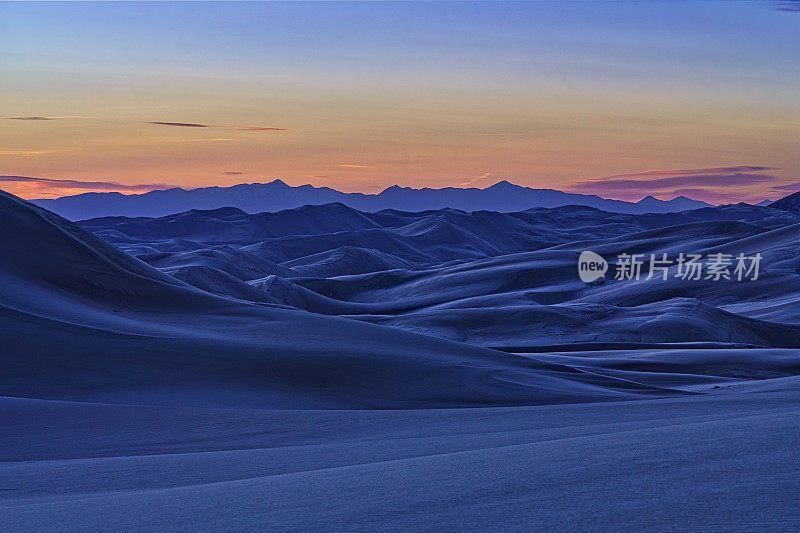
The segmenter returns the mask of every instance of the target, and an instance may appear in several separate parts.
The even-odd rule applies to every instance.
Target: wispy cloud
[[[239,139],[231,138],[179,138],[159,136],[160,137],[136,138],[127,138],[123,137],[111,138],[91,142],[91,147],[120,146],[140,146],[169,144],[192,143],[225,142],[237,141]]]
[[[33,116],[22,116],[20,117],[7,117],[8,120],[17,120],[38,121],[44,121],[55,120],[55,117]]]
[[[145,124],[163,126],[167,126],[187,128],[214,128],[243,131],[268,133],[273,132],[285,132],[290,130],[284,128],[255,126],[218,126],[207,124],[188,122],[154,121],[146,121]],[[74,115],[66,115],[62,116],[24,116],[4,117],[8,120],[29,121],[51,121],[63,119],[91,118],[86,116]]]
[[[244,173],[245,172],[237,171],[226,171],[222,173],[225,175],[243,175]]]
[[[284,132],[289,130],[281,128],[267,127],[239,127],[236,129],[243,131],[248,131],[269,132]]]
[[[717,191],[701,188],[685,188],[673,190],[671,196],[682,196],[715,204],[727,204],[744,202],[753,204],[761,201],[766,198],[766,193],[760,195],[751,193],[732,190]]]
[[[62,148],[47,149],[27,150],[0,150],[0,156],[30,156],[51,154],[83,150],[83,147],[64,147]]]
[[[337,167],[352,168],[373,168],[373,167],[365,165],[353,164],[338,164]]]
[[[71,180],[63,179],[42,178],[26,176],[6,175],[0,175],[0,183],[8,184],[13,186],[13,193],[29,198],[51,198],[79,192],[119,192],[140,193],[171,188],[171,186],[163,183],[128,185],[110,181]]]
[[[461,187],[468,187],[476,183],[486,179],[492,176],[494,172],[488,171],[490,172],[485,172],[479,176],[470,178],[463,182],[458,185]]]
[[[74,119],[89,118],[81,115],[64,115],[62,116],[26,116],[6,117],[6,119],[11,120],[34,121],[49,121],[65,119]]]
[[[788,184],[778,185],[774,185],[770,187],[773,191],[780,192],[788,192],[792,193],[795,192],[800,191],[800,182],[794,182]]]
[[[241,131],[261,132],[265,133],[276,132],[284,132],[289,130],[282,128],[254,126],[238,126],[234,127],[226,126],[216,126],[207,124],[176,122],[154,121],[149,121],[148,124],[168,126],[192,128],[222,128],[235,129]]]
[[[694,198],[710,201],[734,201],[751,200],[756,192],[753,187],[779,183],[783,180],[770,172],[778,169],[771,167],[752,166],[740,166],[688,169],[649,170],[640,172],[616,175],[598,179],[591,179],[575,182],[569,185],[569,189],[576,192],[596,194],[627,200],[637,200],[647,195],[662,196],[675,196],[692,194]]]
[[[630,178],[656,176],[693,176],[705,174],[724,174],[750,172],[780,170],[774,167],[758,166],[747,166],[742,165],[738,166],[704,168],[696,169],[677,169],[655,170],[649,170],[632,173],[615,175],[602,179],[623,178]]]
[[[147,124],[170,126],[182,127],[197,128],[205,128],[210,127],[209,125],[193,123],[168,122],[157,121],[151,121]]]
[[[0,182],[29,182],[38,183],[47,186],[57,186],[61,188],[86,188],[116,190],[127,190],[134,191],[164,189],[172,187],[170,185],[162,184],[141,184],[129,185],[108,181],[92,181],[70,180],[9,175],[0,175]]]

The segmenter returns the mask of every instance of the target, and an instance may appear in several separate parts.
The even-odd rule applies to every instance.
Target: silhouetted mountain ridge
[[[197,209],[204,210],[231,207],[251,213],[289,209],[309,205],[318,205],[338,202],[361,211],[374,212],[389,209],[415,212],[448,208],[470,211],[488,210],[506,212],[520,211],[535,207],[559,207],[567,205],[583,205],[611,212],[632,214],[674,212],[703,207],[709,204],[680,196],[670,201],[662,201],[650,196],[636,203],[602,198],[598,196],[571,193],[550,189],[537,189],[516,185],[504,180],[484,189],[447,187],[438,189],[391,186],[376,194],[346,193],[327,187],[317,187],[310,185],[290,186],[279,179],[268,183],[239,184],[229,187],[210,187],[187,190],[179,188],[153,191],[142,194],[126,195],[114,192],[104,193],[87,193],[55,199],[39,199],[31,202],[72,220],[82,220],[107,216],[156,217]]]

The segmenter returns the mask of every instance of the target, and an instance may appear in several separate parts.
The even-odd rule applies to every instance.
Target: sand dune
[[[800,525],[798,513],[797,456],[798,382],[784,380],[749,382],[746,388],[671,399],[513,408],[379,411],[289,411],[198,409],[108,405],[1,399],[0,409],[17,431],[0,433],[0,475],[5,490],[0,498],[0,529],[17,531],[113,529],[362,530],[455,529],[473,531],[507,529],[621,529],[732,529],[793,530]],[[751,386],[772,382],[768,390]]]
[[[395,256],[375,250],[350,246],[344,246],[335,249],[306,256],[285,262],[284,266],[292,269],[296,276],[319,277],[334,277],[342,275],[357,274],[396,269],[413,269],[413,265]],[[288,275],[276,273],[276,275]],[[290,274],[288,277],[295,277]]]
[[[794,244],[800,232],[800,216],[786,211],[742,204],[668,214],[629,215],[603,212],[583,205],[553,209],[536,208],[516,213],[470,212],[448,209],[416,213],[395,211],[361,213],[339,204],[303,207],[304,216],[343,220],[357,229],[269,239],[237,247],[230,244],[213,264],[198,256],[210,254],[207,250],[142,258],[158,265],[181,261],[182,265],[210,266],[229,272],[269,295],[265,298],[235,284],[208,286],[210,292],[255,301],[266,301],[320,314],[338,315],[476,345],[495,347],[554,345],[570,342],[717,342],[779,347],[796,347],[800,312],[792,303],[800,298],[799,255]],[[672,258],[681,253],[762,254],[763,260],[759,280],[748,282],[679,279],[674,266],[665,281],[660,275],[648,279],[648,254],[669,254]],[[587,248],[613,261],[620,253],[641,254],[645,261],[640,280],[605,279],[586,286],[575,274],[578,253]],[[236,234],[257,236],[258,221],[268,215],[277,227],[290,227],[298,209],[279,213],[240,216],[230,224],[239,228]],[[245,276],[238,272],[237,253],[265,261],[261,267],[255,259]],[[184,228],[166,234],[170,238],[202,238],[202,223],[197,231]],[[171,226],[160,219],[151,219],[158,235]],[[113,228],[127,227],[115,218]],[[97,220],[84,223],[99,230]],[[216,216],[206,211],[201,217]]]
[[[552,369],[508,355],[349,320],[219,298],[185,284],[125,254],[73,224],[7,195],[2,195],[0,215],[5,229],[2,248],[15,253],[4,254],[2,284],[3,371],[0,376],[3,393],[12,396],[120,402],[311,407],[401,407],[518,404],[586,399],[587,386],[600,399],[629,395],[630,383],[600,379],[590,374],[574,380],[571,370]],[[540,376],[509,385],[507,376],[531,376],[531,371]],[[647,386],[632,388],[648,394]]]
[[[244,250],[225,245],[182,252],[164,252],[139,255],[139,259],[169,273],[178,269],[194,266],[214,268],[227,273],[236,278],[245,281],[269,275],[280,275],[284,277],[291,277],[298,276],[297,272]]]
[[[361,213],[337,204],[258,216],[232,209],[185,213],[160,219],[101,219],[75,224],[9,195],[0,196],[0,418],[0,529],[14,531],[66,530],[240,530],[517,529],[788,530],[799,528],[797,435],[800,365],[799,216],[773,209],[739,205],[664,215],[620,215],[578,206],[510,213],[442,211]],[[576,269],[578,254],[588,248],[612,260],[620,253],[762,253],[764,270],[754,282],[665,279],[579,281]]]

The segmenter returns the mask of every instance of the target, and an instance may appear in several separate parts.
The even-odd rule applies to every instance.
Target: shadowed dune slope
[[[128,250],[169,253],[148,259],[164,268],[158,270],[60,218],[13,197],[0,197],[0,405],[0,529],[5,531],[158,530],[584,530],[797,530],[800,349],[798,216],[772,209],[732,206],[662,217],[649,215],[628,219],[582,207],[517,212],[511,221],[495,214],[381,212],[366,217],[378,227],[299,236],[286,235],[246,244],[205,242],[201,233],[134,240],[113,229],[96,231],[130,241]],[[760,279],[751,282],[663,279],[579,281],[576,270],[577,255],[588,248],[612,260],[617,253],[705,252],[764,254]],[[242,214],[228,210],[231,236],[254,230],[238,227]],[[545,243],[533,250],[506,251],[525,242]],[[473,220],[496,224],[485,233]],[[506,354],[475,345],[501,347]]]
[[[245,280],[260,294],[236,283],[210,282],[207,276],[180,274],[181,279],[216,294],[291,307],[320,314],[339,315],[476,345],[502,348],[555,345],[573,342],[699,342],[740,343],[776,347],[797,347],[800,318],[800,256],[796,244],[800,235],[800,215],[776,209],[740,204],[673,213],[633,215],[603,212],[587,206],[567,206],[554,209],[535,208],[515,213],[445,209],[415,213],[389,210],[365,214],[336,203],[261,215],[233,215],[227,211],[186,213],[178,217],[187,223],[175,229],[164,219],[149,219],[154,234],[137,233],[111,240],[127,247],[172,245],[178,239],[201,239],[204,221],[191,231],[190,219],[230,218],[228,232],[260,239],[256,223],[268,215],[275,228],[289,234],[299,212],[310,219],[301,228],[321,227],[315,220],[348,220],[352,229],[337,231],[343,225],[328,224],[333,232],[275,237],[248,244],[219,246],[179,253],[142,255],[142,259],[157,265],[210,266]],[[665,254],[673,259],[682,253],[762,254],[759,280],[745,281],[681,280],[674,265],[665,280],[659,275],[647,279],[649,254]],[[638,280],[613,280],[612,275],[587,285],[578,279],[576,268],[579,253],[590,249],[615,263],[620,254],[642,254],[642,277]],[[88,227],[117,232],[139,220],[115,219],[112,225],[99,220],[83,222]]]
[[[291,268],[295,275],[306,276],[322,276],[327,277],[397,269],[412,269],[413,267],[410,263],[392,255],[373,250],[358,247],[344,246],[335,249],[285,262],[283,266]]]
[[[414,213],[389,210],[373,213],[363,212],[335,203],[253,215],[231,208],[202,211],[196,210],[154,219],[142,218],[108,217],[83,221],[79,224],[151,264],[177,260],[156,253],[170,252],[173,256],[182,251],[197,251],[202,248],[217,249],[222,245],[250,252],[265,260],[277,263],[298,264],[315,263],[314,271],[302,275],[326,277],[375,271],[395,264],[395,268],[427,268],[454,261],[474,260],[505,254],[536,250],[571,242],[606,239],[647,231],[685,226],[684,232],[716,222],[721,230],[729,222],[735,234],[754,234],[799,223],[800,215],[779,210],[742,204],[674,213],[633,215],[607,212],[584,206],[566,206],[554,209],[536,208],[514,213],[483,211],[468,212],[450,209]],[[381,256],[366,259],[366,264],[343,261],[320,261],[319,254],[333,254],[335,250],[353,250],[357,247]],[[268,267],[259,277],[277,273]],[[205,265],[225,270],[222,265]]]
[[[0,222],[5,230],[0,237],[0,331],[0,395],[119,402],[310,408],[480,406],[585,401],[668,393],[660,389],[541,362],[346,319],[256,305],[208,294],[154,269],[65,220],[10,195],[0,194]]]

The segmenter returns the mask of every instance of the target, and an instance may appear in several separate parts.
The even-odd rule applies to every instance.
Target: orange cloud
[[[354,168],[373,168],[370,166],[354,164],[338,164],[337,167]]]
[[[472,185],[480,181],[488,178],[492,176],[493,172],[489,171],[478,176],[470,178],[466,181],[459,184],[460,187],[467,187]]]
[[[648,170],[632,173],[614,175],[602,179],[633,178],[652,176],[676,176],[706,174],[717,174],[740,173],[759,171],[763,171],[780,170],[774,167],[746,165],[738,166],[691,169],[675,169],[653,170]]]
[[[24,198],[52,198],[70,194],[77,194],[85,192],[122,192],[139,193],[171,188],[168,184],[139,184],[129,185],[108,181],[87,181],[29,177],[30,176],[0,175],[0,183],[4,184],[2,188],[8,188],[10,192]]]
[[[781,178],[765,171],[780,170],[772,167],[748,165],[740,166],[688,169],[652,170],[611,176],[599,179],[589,179],[571,183],[568,188],[576,192],[592,194],[625,200],[634,201],[646,195],[672,197],[691,194],[693,198],[711,202],[724,200],[731,201],[752,200],[755,194],[765,194],[752,188],[769,184],[780,184]]]

